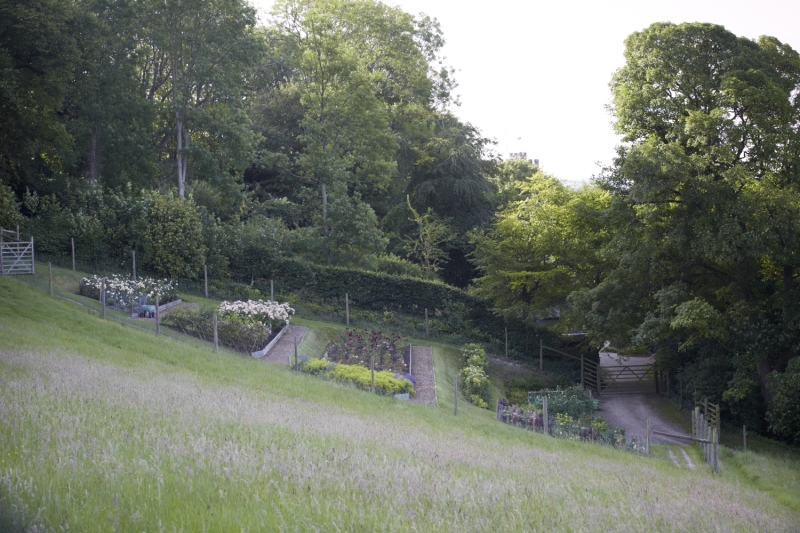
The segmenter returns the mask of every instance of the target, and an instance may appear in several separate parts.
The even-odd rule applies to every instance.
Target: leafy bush
[[[771,384],[775,393],[767,416],[770,426],[770,430],[796,444],[800,444],[800,356],[790,360],[784,373],[775,372],[771,376]]]
[[[546,395],[548,399],[548,412],[552,415],[562,414],[577,419],[594,413],[594,404],[590,395],[582,386],[575,386],[563,390],[549,391],[541,391],[530,395],[529,402],[539,410],[543,409],[543,399]]]
[[[485,351],[481,345],[472,343],[474,344],[465,344],[462,350],[462,358],[464,366],[471,366],[478,367],[484,370],[488,369],[488,359]]]
[[[220,317],[224,320],[237,320],[249,326],[262,325],[267,325],[269,330],[278,329],[284,324],[289,324],[290,317],[295,311],[286,303],[280,303],[272,301],[256,300],[258,301],[249,300],[245,301],[235,301],[233,302],[223,301],[219,307]]]
[[[263,349],[278,332],[278,330],[271,331],[267,324],[253,324],[245,320],[239,315],[234,314],[223,320],[218,320],[218,341],[220,345],[239,352],[248,354]],[[194,308],[194,309],[178,309],[165,316],[163,324],[174,329],[209,342],[213,342],[213,312]]]
[[[322,360],[313,358],[301,364],[301,371],[316,375],[321,375],[327,379],[352,384],[363,390],[371,390],[372,376],[370,370],[358,365],[337,364]],[[413,395],[415,392],[413,383],[409,379],[397,378],[391,371],[375,371],[375,393],[382,395],[390,395],[408,393]]]
[[[462,369],[460,373],[462,386],[465,396],[473,403],[483,408],[488,408],[489,394],[489,379],[483,368],[475,366],[467,366]]]
[[[100,277],[96,276],[81,279],[79,287],[79,293],[84,296],[99,300],[103,282],[105,281],[106,293],[117,302],[129,305],[131,300],[146,296],[146,301],[151,305],[155,303],[155,296],[158,295],[160,306],[178,299],[177,286],[177,281],[164,279],[160,280],[147,277],[140,277],[137,281],[125,276],[113,275],[109,277]]]

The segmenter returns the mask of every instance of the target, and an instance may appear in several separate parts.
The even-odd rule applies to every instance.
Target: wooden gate
[[[581,362],[581,384],[584,388],[601,393],[601,384],[599,380],[598,363],[587,359],[582,355],[578,357],[568,353],[546,346],[540,340],[540,371],[542,368],[542,360],[544,349]]]
[[[4,275],[27,274],[35,274],[34,255],[34,242],[32,236],[30,241],[20,241],[19,236],[19,230],[13,231],[0,228],[0,274]]]
[[[654,370],[652,364],[647,364],[643,365],[632,365],[600,366],[600,389],[603,394],[623,394],[628,393],[632,394],[649,393],[655,392]]]

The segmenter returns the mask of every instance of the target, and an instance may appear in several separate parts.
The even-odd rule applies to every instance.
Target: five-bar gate
[[[19,228],[15,231],[0,228],[0,274],[4,275],[27,274],[35,274],[34,255],[34,242],[33,237],[28,241],[20,241]]]

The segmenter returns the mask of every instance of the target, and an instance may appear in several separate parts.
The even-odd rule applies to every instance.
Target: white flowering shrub
[[[271,331],[276,328],[282,327],[283,324],[289,324],[291,315],[296,311],[286,303],[279,303],[274,301],[256,300],[248,300],[246,301],[232,301],[234,302],[223,301],[218,310],[221,318],[224,320],[234,320],[246,326],[267,325]]]
[[[131,299],[136,299],[143,296],[147,298],[147,302],[151,304],[155,303],[155,298],[158,294],[160,305],[177,299],[177,281],[144,277],[134,280],[129,277],[115,274],[109,277],[101,277],[95,276],[83,278],[80,287],[80,294],[94,298],[99,299],[103,281],[105,280],[106,290],[111,297],[120,302],[130,303]]]

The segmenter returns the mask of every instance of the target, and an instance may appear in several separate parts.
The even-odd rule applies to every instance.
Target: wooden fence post
[[[540,371],[543,371],[543,341],[544,340],[540,339],[539,362],[540,364]]]
[[[712,464],[715,474],[719,474],[718,451],[718,433],[717,428],[713,428],[712,431]]]
[[[582,388],[584,385],[584,356],[585,355],[581,354],[581,375],[580,373],[581,384]]]
[[[132,276],[134,281],[136,281],[136,263],[135,250],[132,250]]]
[[[347,293],[345,294],[346,312],[346,325],[348,326],[350,325],[349,304],[349,294]]]
[[[458,388],[457,390],[458,382],[458,378],[457,373],[454,377],[454,415],[456,415],[457,417],[458,411]]]
[[[548,401],[548,397],[544,395],[543,400],[543,431],[545,435],[549,435],[549,424]]]
[[[374,362],[374,355],[370,358],[371,380],[371,393],[375,394],[375,383]]]
[[[425,338],[428,339],[429,337],[429,325],[428,308],[425,308]]]
[[[72,271],[76,271],[75,253],[75,249],[74,238],[75,237],[71,238],[72,260]]]
[[[18,224],[16,226],[16,238],[18,242],[20,239],[20,228]]]
[[[49,294],[52,298],[53,296],[53,288],[52,271],[52,267],[51,262],[48,262],[49,278]]]
[[[31,253],[33,259],[35,257],[34,252],[34,239],[32,235],[31,237],[30,243],[31,247]],[[31,264],[32,274],[35,275],[35,261],[32,261]]]
[[[205,298],[209,297],[208,285],[208,281],[207,264],[204,264],[204,292]]]
[[[158,293],[156,293],[155,298],[155,302],[156,326],[157,324],[156,333],[158,335],[160,335],[160,320],[159,301],[159,297]]]
[[[101,296],[100,294],[102,305],[102,318],[105,319],[106,317],[106,309],[105,288],[105,280],[104,278],[101,284]]]
[[[295,336],[293,337],[294,341],[294,349],[295,365],[295,369],[296,373],[299,372],[299,363],[298,359],[297,342],[297,337]]]
[[[505,329],[505,358],[508,359],[508,331],[506,326]]]
[[[272,278],[270,281],[270,301],[275,301],[274,296],[274,281]]]
[[[215,311],[213,316],[214,336],[214,348],[215,352],[219,352],[218,331],[218,315],[216,311]]]
[[[651,455],[651,430],[650,419],[648,418],[646,422],[646,448],[645,446],[646,455],[649,456]]]
[[[3,235],[2,228],[0,228],[0,275],[5,275],[5,272],[3,260]]]

